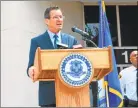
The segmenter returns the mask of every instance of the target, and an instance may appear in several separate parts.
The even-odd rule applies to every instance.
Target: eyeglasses
[[[64,19],[66,17],[64,16],[54,16],[50,18],[57,20],[60,19]]]

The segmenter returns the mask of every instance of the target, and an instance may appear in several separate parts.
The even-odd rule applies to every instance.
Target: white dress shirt
[[[136,87],[137,83],[137,79],[136,75],[137,77],[137,72],[136,67],[132,66],[129,67],[124,69],[120,72],[121,77],[120,79],[120,83],[123,96],[125,95],[131,100],[137,101],[137,85]]]
[[[54,47],[54,40],[55,38],[54,37],[55,33],[51,32],[52,31],[47,30],[48,33],[52,42],[52,43]],[[58,36],[58,42],[61,43],[61,32],[59,32],[55,34]]]

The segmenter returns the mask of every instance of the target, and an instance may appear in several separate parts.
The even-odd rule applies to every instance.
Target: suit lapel
[[[47,31],[43,34],[43,35],[41,43],[43,47],[43,49],[55,49],[53,45],[49,35]],[[67,36],[66,37],[64,33],[61,33],[61,43],[68,45],[68,41]]]
[[[66,35],[63,33],[61,33],[61,43],[66,44],[68,45],[67,41],[67,37],[63,35]]]
[[[43,47],[46,49],[48,48],[49,49],[54,49],[54,47],[51,40],[49,35],[47,31],[44,33],[43,40],[42,41],[46,44],[42,44],[46,46]]]

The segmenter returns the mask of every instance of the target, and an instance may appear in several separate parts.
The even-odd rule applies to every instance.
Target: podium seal
[[[78,87],[83,86],[89,82],[92,76],[92,66],[89,60],[83,55],[76,53],[78,54],[71,54],[65,57],[62,61],[60,65],[60,70],[59,72],[62,79],[65,83],[69,85],[74,87]]]

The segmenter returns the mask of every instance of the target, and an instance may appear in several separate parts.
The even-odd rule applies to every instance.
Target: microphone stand
[[[84,36],[83,35],[82,40],[92,43],[95,47],[99,47],[89,38],[85,38],[87,37]]]

